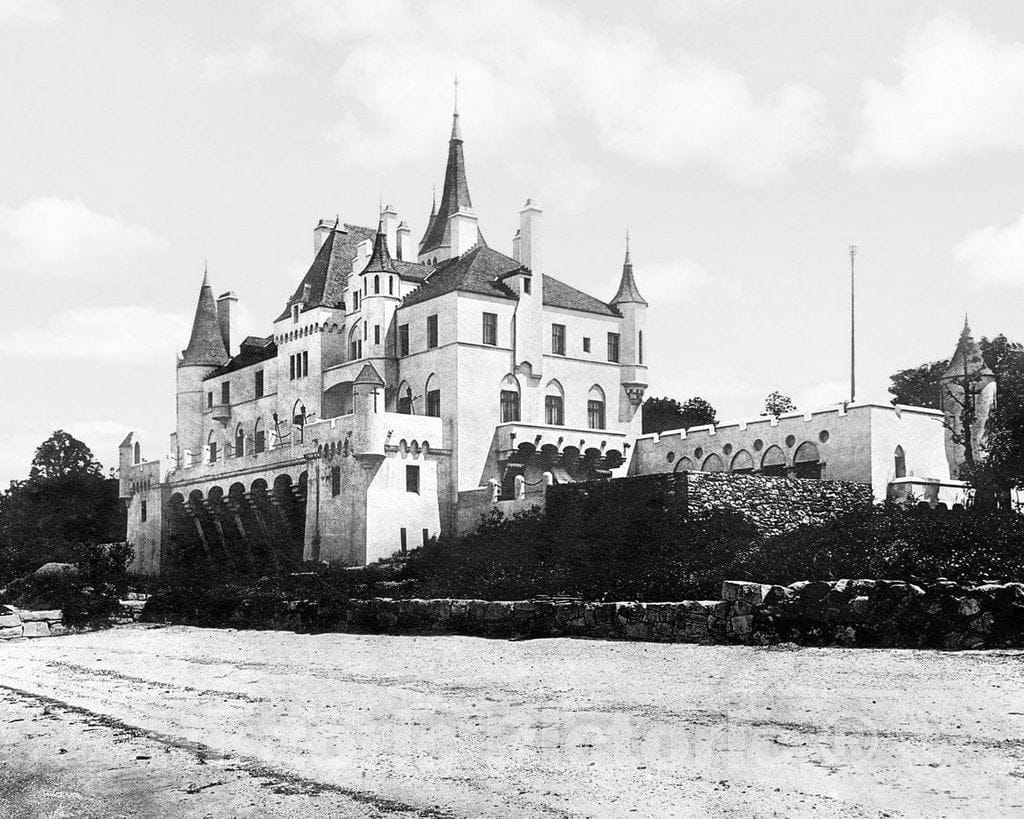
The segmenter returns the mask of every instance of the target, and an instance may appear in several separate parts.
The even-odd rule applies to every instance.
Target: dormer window
[[[299,317],[300,304],[297,303],[292,305],[292,317],[293,323],[298,323]]]

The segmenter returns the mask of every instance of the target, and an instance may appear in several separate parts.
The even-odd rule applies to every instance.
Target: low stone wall
[[[686,514],[714,510],[731,510],[743,514],[765,536],[782,534],[804,524],[820,524],[871,505],[873,501],[871,485],[851,482],[776,477],[760,474],[689,472],[678,472],[629,477],[611,480],[559,485],[548,488],[547,514],[556,521],[589,504],[637,506],[653,499],[678,505]]]
[[[37,611],[17,609],[9,606],[0,606],[0,640],[7,640],[21,638],[31,638],[55,636],[65,633],[66,628],[63,622],[63,612],[59,610],[45,610]]]
[[[158,597],[146,605],[142,620],[322,632],[403,633],[452,633],[506,638],[563,636],[668,642],[827,645],[964,649],[969,648],[1024,647],[1024,583],[994,584],[967,587],[944,581],[924,586],[885,580],[805,581],[786,587],[734,581],[723,583],[721,600],[640,603],[636,602],[587,603],[574,601],[534,600],[515,601],[390,599],[350,600],[330,604],[312,600],[244,600],[213,617],[167,611]]]

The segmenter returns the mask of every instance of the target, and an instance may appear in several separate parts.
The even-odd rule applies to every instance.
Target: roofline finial
[[[458,76],[456,71],[454,78],[453,87],[454,85],[454,99],[453,112],[454,116],[458,117]]]
[[[451,140],[461,140],[461,133],[459,124],[458,101],[458,78],[456,73],[453,84],[454,88],[453,121],[452,122]]]
[[[625,232],[625,264],[631,264],[630,253],[630,235],[628,225]]]
[[[204,274],[203,281],[201,286],[204,287],[209,286],[208,275],[208,259],[204,258]]]

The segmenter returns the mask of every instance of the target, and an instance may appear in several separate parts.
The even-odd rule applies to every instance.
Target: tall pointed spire
[[[648,303],[640,293],[633,274],[633,267],[630,254],[629,233],[627,228],[626,235],[626,244],[624,262],[618,290],[615,296],[609,304],[614,305],[622,303],[636,303],[647,305]]]
[[[961,339],[965,339],[971,337],[971,330],[969,326],[968,319],[968,315],[965,310],[965,315],[963,328],[961,334]]]
[[[423,255],[439,249],[450,248],[451,244],[450,230],[448,221],[450,216],[462,210],[472,212],[473,207],[468,187],[456,95],[456,101],[453,113],[453,122],[441,199],[436,211],[420,244],[419,254]],[[485,244],[481,235],[478,243]],[[457,79],[455,86],[457,95]]]
[[[461,141],[461,134],[459,126],[458,99],[458,78],[456,74],[454,81],[454,92],[453,115],[453,119],[451,139]]]
[[[397,270],[393,263],[388,247],[382,218],[379,222],[370,259],[362,273],[381,272],[397,274]]]
[[[209,283],[208,270],[204,269],[204,274],[193,322],[190,338],[179,365],[200,365],[219,366],[227,362],[230,357],[225,347],[217,316],[217,307],[212,288]]]

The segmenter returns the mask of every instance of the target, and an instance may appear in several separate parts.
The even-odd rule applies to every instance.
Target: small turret
[[[218,317],[217,307],[212,288],[209,283],[208,272],[204,270],[204,275],[194,316],[190,339],[178,363],[179,367],[194,365],[220,366],[227,362],[229,358],[225,345]]]
[[[957,346],[946,370],[940,379],[940,397],[941,407],[946,417],[946,452],[952,478],[960,477],[964,466],[980,463],[985,457],[985,430],[989,416],[995,404],[997,387],[995,375],[985,362],[980,346],[973,338],[966,313],[964,323]],[[974,415],[970,435],[962,435],[962,421],[965,404]]]
[[[639,419],[639,410],[647,384],[647,368],[644,362],[644,333],[648,303],[641,294],[635,280],[630,252],[629,235],[627,230],[625,255],[618,291],[608,305],[621,315],[618,356],[622,389],[620,396],[620,421],[629,423]],[[609,359],[614,351],[609,348]]]

